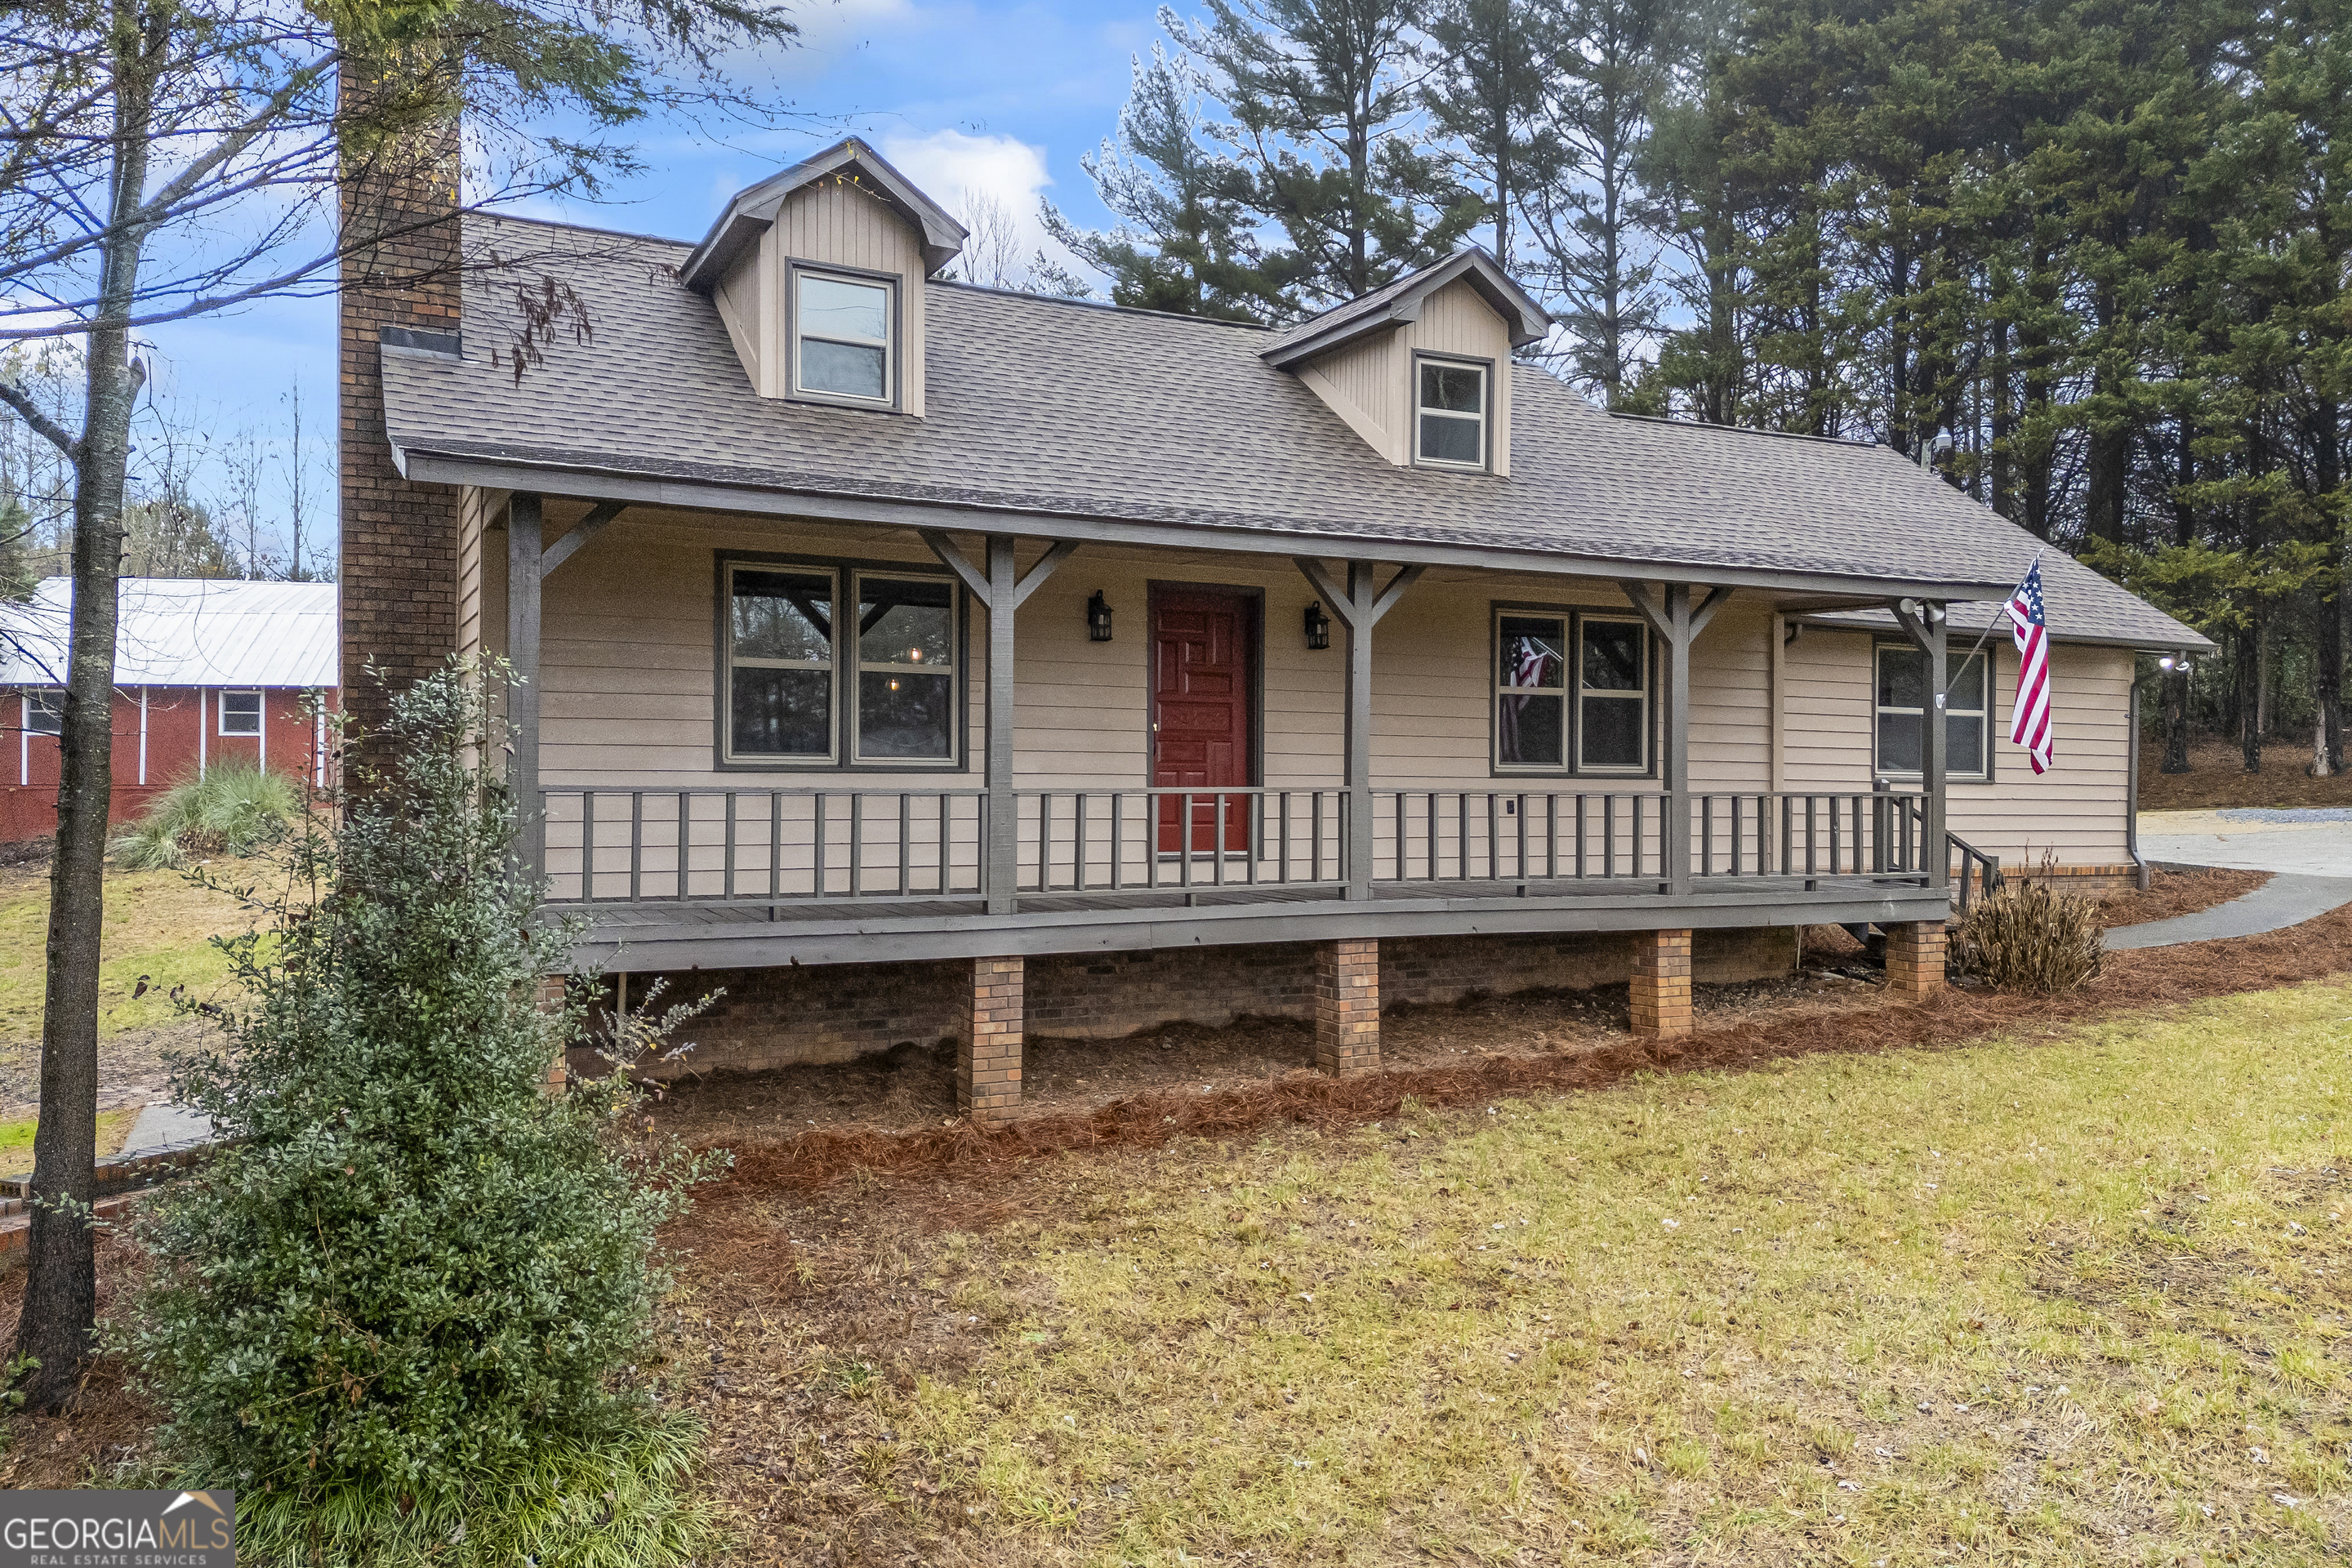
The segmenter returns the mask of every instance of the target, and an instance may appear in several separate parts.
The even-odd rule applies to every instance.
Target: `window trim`
[[[1637,613],[1607,607],[1491,600],[1486,671],[1490,776],[1499,778],[1555,778],[1645,779],[1658,777],[1658,642]],[[1500,759],[1499,700],[1508,689],[1500,684],[1501,621],[1506,616],[1557,617],[1566,625],[1567,659],[1572,658],[1575,680],[1570,683],[1563,669],[1563,761],[1558,764],[1504,763]],[[1643,706],[1643,760],[1638,767],[1587,766],[1580,762],[1583,738],[1582,634],[1586,621],[1637,626],[1643,637],[1643,685],[1638,697]],[[1630,700],[1630,696],[1602,700]]]
[[[26,735],[61,738],[66,693],[60,688],[26,688],[22,692],[21,720]],[[54,715],[54,728],[37,727],[35,718],[37,711]]]
[[[923,563],[723,550],[714,552],[713,653],[713,772],[739,773],[802,774],[815,773],[963,773],[971,772],[970,598],[961,583],[943,568],[929,569]],[[830,752],[824,757],[736,756],[731,750],[731,692],[734,664],[731,628],[732,574],[737,568],[794,570],[833,576],[835,601],[832,729]],[[855,754],[856,665],[853,617],[840,614],[845,584],[852,595],[859,574],[942,580],[951,584],[954,707],[951,721],[952,756],[945,760],[899,759],[858,760]]]
[[[257,738],[266,721],[266,691],[257,688],[222,688],[217,690],[215,705],[216,733],[219,738]],[[227,707],[227,699],[232,696],[243,697],[252,695],[256,700],[253,729],[232,730],[227,727],[230,717]]]
[[[1417,352],[1412,355],[1407,412],[1412,423],[1411,446],[1413,466],[1456,473],[1490,472],[1493,465],[1496,363],[1488,358]],[[1422,448],[1423,409],[1420,395],[1420,370],[1428,363],[1478,370],[1481,379],[1480,410],[1477,416],[1480,458],[1473,464],[1426,457]],[[1467,416],[1449,411],[1438,411],[1438,417],[1459,419]]]
[[[1980,730],[1980,768],[1965,770],[1951,766],[1948,725],[1953,714],[1979,711],[1947,709],[1948,742],[1946,784],[1994,784],[1996,748],[1992,730],[1997,703],[1997,672],[1996,646],[1989,640],[1985,648],[1963,657],[1983,658],[1985,667]],[[1925,783],[1923,770],[1897,770],[1883,767],[1880,748],[1880,716],[1885,713],[1925,713],[1925,709],[1881,706],[1877,700],[1881,657],[1888,649],[1925,654],[1909,639],[1880,637],[1872,640],[1869,674],[1872,773],[1874,780]],[[1962,650],[1947,648],[1948,658]]]
[[[787,400],[877,411],[899,411],[903,403],[904,284],[901,275],[791,258],[786,264],[784,314],[785,392]],[[801,384],[801,280],[810,276],[881,288],[886,291],[888,339],[884,344],[885,397],[876,399],[805,388]],[[862,340],[824,338],[819,341],[862,343]]]

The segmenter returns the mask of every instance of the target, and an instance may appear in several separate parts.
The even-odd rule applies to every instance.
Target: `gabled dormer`
[[[920,416],[924,409],[924,300],[925,280],[953,260],[967,237],[966,228],[861,141],[852,137],[739,194],[680,270],[683,282],[711,299],[759,395]]]
[[[1270,364],[1292,371],[1389,463],[1442,470],[1508,474],[1511,352],[1547,335],[1551,318],[1485,250],[1474,247],[1287,330],[1261,353]]]

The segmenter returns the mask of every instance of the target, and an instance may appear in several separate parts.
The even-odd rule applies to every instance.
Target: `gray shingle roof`
[[[528,255],[567,277],[590,310],[590,341],[559,340],[520,380],[490,355],[514,317],[514,280],[469,283],[464,360],[387,351],[383,360],[388,434],[401,452],[850,499],[951,505],[1191,528],[1272,531],[1302,540],[1501,550],[1622,563],[1629,575],[1715,567],[1775,574],[1964,584],[2013,582],[2038,546],[2035,539],[1884,448],[1602,414],[1543,371],[1515,365],[1509,477],[1396,468],[1377,456],[1300,381],[1260,359],[1270,334],[1248,326],[939,284],[927,286],[925,419],[758,398],[710,302],[676,280],[688,245],[499,219],[474,219],[468,241]],[[2068,560],[2045,563],[2053,632],[2165,647],[2201,645],[2197,634]]]
[[[1466,279],[1504,320],[1515,347],[1540,341],[1552,323],[1549,315],[1482,248],[1470,246],[1440,263],[1412,272],[1377,289],[1279,331],[1258,352],[1272,363],[1287,366],[1417,315],[1421,301],[1457,279]]]

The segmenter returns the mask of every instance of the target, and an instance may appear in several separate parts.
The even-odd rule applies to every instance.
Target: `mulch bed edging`
[[[910,1179],[980,1178],[1054,1153],[1117,1146],[1154,1149],[1178,1137],[1233,1136],[1282,1122],[1330,1131],[1393,1118],[1408,1098],[1426,1105],[1449,1105],[1539,1089],[1599,1089],[1643,1072],[1719,1070],[1822,1053],[1950,1047],[2024,1025],[2052,1026],[2317,980],[2352,970],[2352,910],[2341,910],[2288,930],[2231,940],[2106,954],[2102,975],[2075,991],[2050,995],[1947,991],[1927,1004],[1735,1026],[1668,1040],[1634,1039],[1573,1056],[1490,1055],[1455,1066],[1377,1071],[1335,1079],[1308,1070],[1214,1093],[1150,1092],[1070,1113],[1038,1115],[991,1129],[960,1120],[943,1126],[897,1131],[862,1126],[822,1128],[787,1140],[735,1146],[735,1171],[699,1200],[705,1214],[778,1189],[812,1194],[858,1170]]]

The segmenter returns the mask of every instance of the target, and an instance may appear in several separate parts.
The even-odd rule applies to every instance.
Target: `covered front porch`
[[[581,647],[614,665],[632,658],[625,628],[601,635],[628,595],[658,591],[643,560],[616,554],[574,600],[555,571],[619,545],[595,543],[633,501],[477,491],[481,545],[502,542],[504,652],[521,679],[509,700],[512,779],[527,809],[525,853],[547,884],[546,913],[580,921],[576,962],[619,974],[951,961],[971,966],[961,1029],[977,1115],[1018,1097],[1021,963],[1030,958],[1260,944],[1314,943],[1321,1058],[1333,1071],[1376,1061],[1381,941],[1626,932],[1637,942],[1635,1026],[1667,1034],[1686,1026],[1691,933],[1835,923],[1885,928],[1898,983],[1928,989],[1940,981],[1942,927],[1951,909],[1991,888],[1999,866],[1946,830],[1945,725],[1920,722],[1916,777],[1841,788],[1782,787],[1775,718],[1749,710],[1743,684],[1777,649],[1783,617],[1828,608],[1884,607],[1930,670],[1946,663],[1944,606],[1926,584],[1785,582],[1738,570],[1675,572],[1420,545],[1339,560],[1265,539],[963,533],[906,519],[710,518],[719,593],[714,761],[647,778],[591,739]],[[751,764],[730,750],[728,616],[740,561],[820,595],[927,568],[940,584],[940,649],[970,700],[969,743],[931,771],[867,763],[846,740],[830,763]],[[1633,628],[1640,719],[1622,765],[1586,770],[1570,746],[1550,777],[1515,777],[1496,716],[1560,674],[1524,677],[1492,646],[1459,689],[1423,679],[1420,727],[1454,740],[1400,742],[1374,669],[1376,627],[1389,669],[1437,623],[1486,644],[1526,618]],[[1254,584],[1253,635],[1286,689],[1259,700],[1240,769],[1179,783],[1165,765],[1160,695],[1131,670],[1136,650],[1073,640],[1084,590],[1099,579],[1124,605],[1175,584]],[[877,681],[913,668],[866,661],[848,600],[793,611]],[[571,665],[549,681],[541,629],[550,605],[565,619]],[[1303,652],[1270,606],[1284,580],[1309,604]],[[667,521],[640,538],[688,559]],[[1748,736],[1769,734],[1775,762],[1752,766]],[[1105,595],[1097,587],[1082,606],[1090,631]],[[1090,700],[1127,713],[1066,717]],[[1061,686],[1039,685],[1040,658],[1056,665]],[[551,743],[564,760],[542,784]]]

